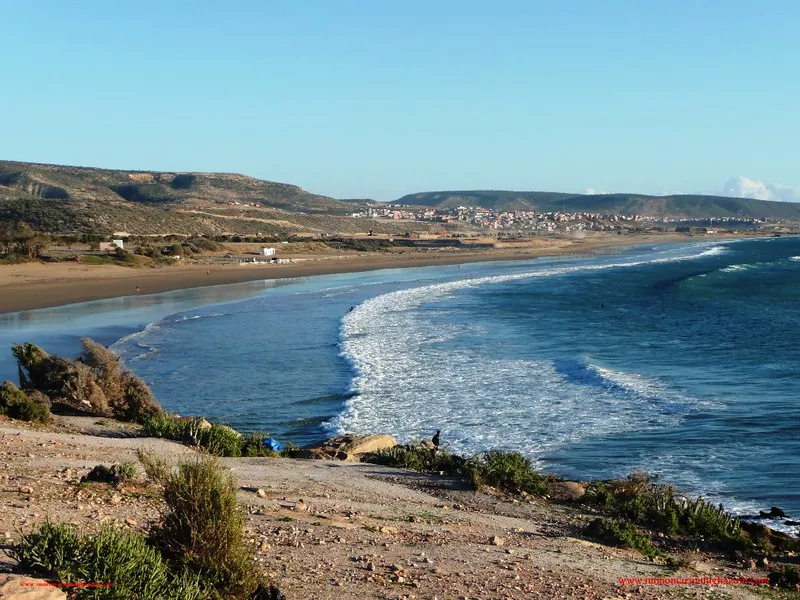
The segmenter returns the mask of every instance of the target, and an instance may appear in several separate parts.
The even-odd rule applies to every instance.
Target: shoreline
[[[111,298],[162,293],[170,291],[275,279],[291,279],[321,275],[362,272],[376,270],[533,259],[545,257],[587,255],[602,249],[617,249],[639,245],[738,239],[751,236],[698,236],[675,234],[646,234],[633,236],[608,235],[582,240],[550,239],[545,244],[490,249],[427,252],[369,253],[365,255],[308,257],[300,258],[298,262],[286,265],[261,265],[239,264],[217,265],[199,264],[171,266],[147,269],[105,265],[97,266],[62,263],[28,263],[0,266],[0,314],[21,312]]]

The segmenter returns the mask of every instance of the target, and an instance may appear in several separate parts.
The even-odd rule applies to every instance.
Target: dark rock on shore
[[[787,516],[783,510],[777,507],[771,507],[769,512],[759,511],[759,516],[762,518],[784,518]]]

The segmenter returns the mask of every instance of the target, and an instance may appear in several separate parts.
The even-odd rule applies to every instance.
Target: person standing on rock
[[[431,441],[435,448],[438,449],[440,444],[440,440],[441,430],[437,430]]]

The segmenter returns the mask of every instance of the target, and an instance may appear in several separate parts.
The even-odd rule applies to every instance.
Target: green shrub
[[[97,534],[80,535],[71,525],[46,523],[25,536],[12,548],[11,553],[23,568],[40,572],[55,578],[60,582],[84,582],[97,585],[70,588],[71,597],[78,599],[99,598],[110,600],[126,600],[132,598],[143,600],[201,600],[208,597],[209,592],[201,583],[199,578],[183,572],[177,575],[170,572],[160,553],[141,536],[106,526]]]
[[[301,449],[298,445],[288,442],[284,444],[284,448],[280,451],[280,456],[284,458],[295,458]]]
[[[190,422],[176,418],[165,413],[159,413],[144,418],[143,422],[142,433],[147,436],[174,440],[184,442],[187,438],[191,426]]]
[[[150,454],[139,453],[147,474],[163,486],[166,509],[162,522],[151,532],[151,540],[176,568],[197,574],[212,586],[218,598],[244,598],[255,590],[259,582],[248,550],[244,541],[244,516],[237,503],[236,494],[237,489],[233,477],[224,471],[217,459],[207,456],[200,456],[189,462],[179,464],[177,472],[172,472],[163,461]]]
[[[251,438],[246,438],[227,425],[215,424],[203,426],[204,420],[200,418],[190,419],[181,419],[161,413],[144,417],[142,431],[144,435],[174,440],[182,443],[201,447],[211,454],[218,456],[231,457],[241,457],[246,446],[247,452],[255,452],[255,441]],[[261,454],[266,457],[270,454]],[[260,454],[248,454],[254,456]]]
[[[446,450],[433,448],[422,444],[396,446],[366,454],[361,459],[366,462],[402,468],[415,471],[437,473],[465,478],[476,489],[489,485],[507,492],[543,495],[547,492],[547,478],[533,469],[531,461],[518,452],[501,451],[495,450],[487,452],[483,455],[467,458],[451,453]]]
[[[123,249],[117,248],[114,253],[114,259],[118,262],[130,265],[134,265],[138,263],[134,254],[128,251]]]
[[[120,359],[111,350],[87,338],[81,340],[84,350],[78,360],[72,361],[62,357],[48,355],[44,350],[32,344],[14,344],[12,352],[17,359],[20,384],[27,392],[38,391],[51,400],[53,405],[62,405],[70,410],[105,416],[113,416],[119,419],[140,422],[147,417],[163,411],[144,381],[130,373],[121,369]]]
[[[27,394],[18,388],[11,381],[5,381],[0,388],[0,414],[6,415],[12,418],[28,421],[40,422],[45,424],[51,421],[50,407],[46,397],[42,395]]]
[[[631,522],[627,521],[612,519],[596,518],[585,529],[586,534],[607,544],[635,549],[644,555],[650,557],[658,556],[662,554],[652,543],[649,537],[638,530]]]
[[[379,450],[362,456],[362,461],[382,465],[396,467],[416,471],[425,471],[425,461],[421,455],[422,453],[413,447],[400,445]]]
[[[363,455],[362,461],[367,462],[422,472],[440,473],[452,476],[466,476],[464,468],[466,461],[461,457],[453,454],[445,450],[441,450],[420,444],[412,444],[404,446],[399,445]]]
[[[243,436],[227,425],[217,424],[215,423],[209,428],[202,429],[199,434],[198,444],[210,453],[216,456],[229,457],[237,457],[241,456],[243,444]]]
[[[741,525],[738,519],[726,513],[722,505],[716,506],[707,503],[700,498],[692,500],[681,497],[672,486],[656,483],[647,474],[635,473],[625,479],[598,483],[590,485],[583,502],[600,506],[608,510],[614,515],[655,530],[665,533],[699,537],[713,541],[741,544]]]
[[[241,437],[240,448],[240,455],[244,457],[278,457],[283,454],[272,450],[265,446],[263,442],[264,438],[269,437],[270,433],[254,433],[246,434]]]
[[[471,473],[474,486],[478,489],[484,485],[489,485],[507,491],[517,493],[523,492],[534,495],[544,495],[548,492],[547,478],[539,473],[534,469],[530,460],[518,452],[493,450],[485,453],[482,459],[471,463]]]

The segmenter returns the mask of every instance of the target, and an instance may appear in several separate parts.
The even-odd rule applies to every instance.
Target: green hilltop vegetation
[[[545,192],[483,191],[448,191],[416,193],[404,196],[393,203],[446,209],[460,206],[471,207],[480,207],[497,210],[527,210],[543,212],[584,212],[614,214],[639,214],[645,216],[687,218],[735,218],[800,219],[800,204],[718,196],[690,195],[653,196],[638,194],[576,194]]]
[[[299,231],[356,233],[373,229],[379,232],[394,233],[392,224],[380,225],[369,219],[355,219],[349,216],[358,206],[357,201],[342,201],[308,192],[296,186],[257,179],[239,174],[131,171],[0,161],[0,222],[24,221],[39,231],[61,234],[74,233],[108,233],[124,231],[134,234],[243,234],[284,235]]]

